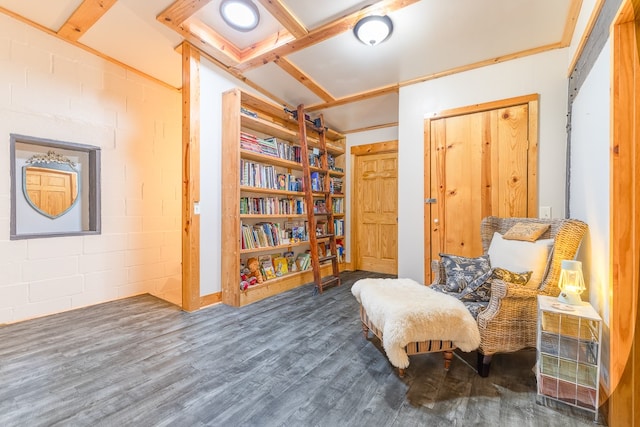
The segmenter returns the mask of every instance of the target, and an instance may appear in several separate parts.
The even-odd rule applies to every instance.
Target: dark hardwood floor
[[[443,371],[442,354],[413,356],[405,378],[399,378],[375,338],[363,339],[355,298],[350,293],[351,284],[359,278],[384,276],[365,272],[343,273],[343,285],[314,296],[311,284],[240,309],[219,304],[190,314],[148,294],[38,319],[0,327],[0,426],[100,425],[113,426],[413,426],[593,426],[592,414],[560,404],[547,407],[536,403],[536,385],[534,373],[535,351],[495,356],[489,378],[480,378],[475,371],[475,353],[457,353],[448,372]]]

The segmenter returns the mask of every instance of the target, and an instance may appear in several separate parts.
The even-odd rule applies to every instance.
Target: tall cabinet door
[[[425,121],[425,280],[431,281],[431,259],[439,259],[439,252],[471,257],[479,256],[483,251],[480,233],[480,224],[483,217],[492,215],[504,217],[528,217],[537,215],[537,187],[536,183],[537,145],[537,126],[531,123],[531,102],[522,103],[477,111],[465,109],[463,114],[445,114]],[[534,110],[537,116],[537,96]]]
[[[356,238],[354,244],[356,255],[356,269],[397,275],[397,153],[384,153],[365,155],[356,157],[354,178],[355,182],[355,216]]]

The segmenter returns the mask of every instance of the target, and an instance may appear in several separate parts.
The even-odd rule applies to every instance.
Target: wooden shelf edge
[[[309,243],[309,241],[303,241],[299,242],[280,245],[271,247],[271,246],[267,247],[263,247],[247,249],[241,249],[239,254],[247,254],[259,252],[265,252],[279,250],[294,247],[302,246]]]

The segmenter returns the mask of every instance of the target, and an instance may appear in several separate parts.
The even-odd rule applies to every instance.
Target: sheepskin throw
[[[404,347],[410,342],[434,340],[450,340],[463,351],[468,352],[476,349],[480,343],[480,336],[476,322],[462,302],[451,296],[437,292],[410,279],[360,279],[352,287],[351,292],[365,310],[370,320],[383,334],[383,347],[392,365],[403,369],[409,366],[409,359]]]

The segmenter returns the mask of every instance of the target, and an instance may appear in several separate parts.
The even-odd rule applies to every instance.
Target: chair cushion
[[[469,287],[470,291],[474,290],[484,282],[491,275],[491,268],[488,255],[486,254],[476,258],[471,258],[447,254],[439,254],[444,267],[446,276],[445,289],[450,292],[460,292]]]
[[[466,295],[461,292],[450,292],[446,291],[446,285],[438,284],[433,284],[429,287],[436,291],[444,293],[454,297],[462,301],[463,303],[474,319],[477,319],[477,315],[488,306],[489,301],[474,301],[467,299],[463,299],[464,295]]]
[[[533,242],[535,241],[550,228],[550,224],[530,223],[518,222],[513,226],[504,234],[503,238],[509,240],[519,240]]]
[[[514,272],[524,272],[531,271],[532,275],[526,286],[536,288],[540,285],[546,274],[549,257],[555,239],[544,239],[533,242],[514,240],[507,240],[499,233],[495,231],[488,250],[492,269],[497,267]]]

